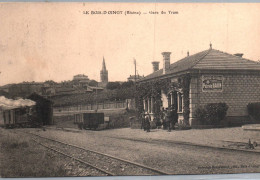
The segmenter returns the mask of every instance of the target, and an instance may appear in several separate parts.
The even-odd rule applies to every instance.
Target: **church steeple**
[[[102,86],[104,86],[105,87],[108,82],[108,72],[106,68],[105,59],[103,56],[102,70],[100,72],[100,78]]]
[[[102,71],[107,71],[106,68],[106,66],[104,56],[103,57],[103,62],[102,67]]]

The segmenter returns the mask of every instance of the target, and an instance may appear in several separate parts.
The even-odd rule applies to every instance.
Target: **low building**
[[[91,79],[87,78],[89,77],[83,74],[77,74],[79,75],[75,75],[73,78],[72,84],[75,85],[82,87],[85,87],[89,84],[90,80]]]
[[[78,81],[84,80],[85,81],[89,81],[89,80],[88,76],[87,76],[83,74],[79,74],[74,76],[73,75],[73,80]]]
[[[104,90],[105,89],[101,87],[87,86],[87,91],[90,92],[99,92]]]
[[[206,50],[186,57],[170,65],[170,52],[163,52],[163,68],[159,70],[155,70],[152,74],[146,76],[137,83],[141,87],[138,91],[142,94],[144,111],[151,114],[152,118],[154,118],[155,111],[159,111],[155,108],[155,104],[161,103],[160,106],[165,108],[169,107],[173,104],[177,109],[179,123],[183,123],[185,119],[191,125],[195,125],[199,123],[195,116],[195,112],[196,108],[203,106],[209,103],[225,103],[229,106],[225,121],[241,121],[248,117],[247,106],[249,103],[260,102],[260,63],[243,58],[241,54],[229,54],[212,48],[210,44],[210,48]],[[156,97],[161,97],[160,103]],[[159,92],[158,89],[159,85],[161,88]]]

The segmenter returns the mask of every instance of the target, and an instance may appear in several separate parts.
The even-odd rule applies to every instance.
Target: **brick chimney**
[[[162,52],[163,58],[163,74],[166,74],[170,69],[170,58],[171,52]]]
[[[157,71],[158,69],[159,71],[159,62],[158,61],[154,61],[152,62],[153,68],[153,72]]]
[[[243,58],[241,57],[243,57],[243,53],[237,53],[233,55]]]

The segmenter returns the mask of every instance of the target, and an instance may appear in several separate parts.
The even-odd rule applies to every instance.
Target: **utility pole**
[[[136,98],[137,100],[136,87],[136,59],[134,58],[135,74],[134,81],[134,93],[135,107],[136,107],[137,107],[137,103]],[[137,115],[136,117],[138,117]],[[136,110],[136,112],[137,112],[137,111]],[[136,108],[135,108],[135,109],[136,109]]]
[[[134,83],[135,89],[136,91],[136,59],[134,58],[135,71]]]
[[[98,86],[97,84],[96,89],[96,113],[98,110],[98,102],[97,98],[98,92],[97,93]]]

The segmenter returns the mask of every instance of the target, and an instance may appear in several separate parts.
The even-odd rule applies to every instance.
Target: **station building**
[[[163,69],[158,69],[158,63],[154,63],[157,67],[153,67],[154,72],[141,79],[138,83],[144,83],[159,80],[169,79],[171,83],[177,82],[179,77],[185,75],[189,75],[190,79],[189,84],[189,92],[188,96],[189,106],[189,125],[197,125],[198,123],[194,113],[197,107],[205,105],[209,103],[226,103],[229,107],[225,121],[232,122],[245,121],[248,117],[247,106],[249,103],[260,102],[260,63],[255,61],[250,60],[243,58],[243,54],[230,54],[212,48],[210,44],[210,48],[204,51],[191,55],[188,52],[186,57],[170,65],[170,60],[171,52],[163,52]],[[178,117],[178,123],[182,123],[184,118],[183,116],[184,102],[183,93],[181,89],[174,88],[166,92],[161,91],[162,106],[166,108],[173,104],[174,104],[177,109]],[[143,99],[144,112],[151,114],[153,120],[154,108],[154,101],[153,97],[148,96]]]

